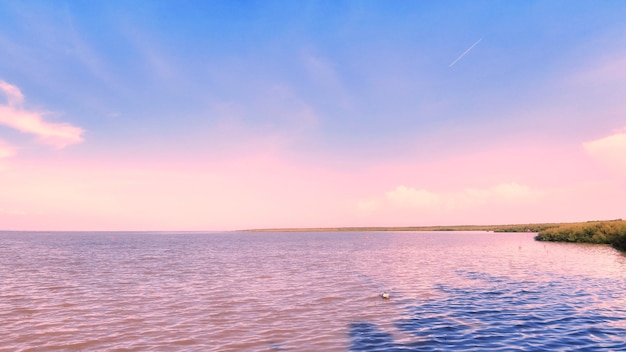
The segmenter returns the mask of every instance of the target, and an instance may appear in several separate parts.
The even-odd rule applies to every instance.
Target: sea
[[[216,232],[202,233],[154,232],[0,232],[0,351],[626,351],[626,255],[605,245],[536,242],[533,233],[451,232]]]

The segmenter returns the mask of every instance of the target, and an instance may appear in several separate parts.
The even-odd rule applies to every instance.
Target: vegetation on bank
[[[592,221],[584,223],[565,224],[555,227],[550,227],[539,232],[535,239],[541,241],[577,242],[582,243],[609,244],[619,250],[626,251],[626,222],[620,219],[611,221]]]

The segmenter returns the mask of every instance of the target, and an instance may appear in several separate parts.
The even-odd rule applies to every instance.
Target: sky
[[[622,1],[355,1],[0,1],[0,230],[229,230],[286,227],[399,226],[562,222],[626,218],[626,67],[626,2]]]

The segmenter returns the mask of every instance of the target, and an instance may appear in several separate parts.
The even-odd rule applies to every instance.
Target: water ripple
[[[176,234],[147,233],[0,233],[0,351],[343,351],[443,351],[626,350],[626,259],[606,246],[569,246],[534,242],[530,234],[408,233],[296,233],[292,234],[244,233]],[[381,291],[391,292],[391,300],[381,300]]]

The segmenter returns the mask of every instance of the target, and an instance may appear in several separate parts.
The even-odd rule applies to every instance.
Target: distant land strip
[[[331,227],[309,228],[275,228],[247,229],[241,231],[254,232],[357,232],[361,231],[365,232],[370,231],[482,231],[505,232],[539,232],[551,228],[556,228],[560,226],[569,225],[584,224],[584,222],[575,222],[573,223],[547,223],[525,224],[486,225],[463,225],[441,226],[408,226],[400,227],[396,226],[392,227]],[[608,220],[611,221],[618,221],[616,220]]]
[[[273,228],[241,230],[249,232],[357,232],[380,231],[482,231],[505,232],[534,232],[539,234],[534,238],[539,241],[570,242],[604,244],[609,244],[620,251],[626,251],[626,221],[619,219],[614,220],[598,220],[583,222],[558,223],[518,224],[496,225],[466,225],[444,226],[419,226],[397,227],[347,227],[325,228]]]

